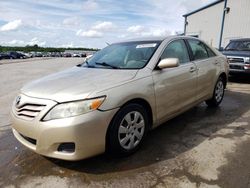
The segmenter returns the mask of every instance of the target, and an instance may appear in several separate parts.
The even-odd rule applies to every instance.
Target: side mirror
[[[159,62],[158,67],[159,68],[161,69],[170,68],[178,67],[180,63],[178,58],[165,58],[167,59],[163,59]]]

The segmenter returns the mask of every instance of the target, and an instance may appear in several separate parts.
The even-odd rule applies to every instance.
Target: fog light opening
[[[75,143],[70,142],[68,143],[62,143],[59,145],[57,150],[60,152],[69,153],[74,153],[75,151]]]
[[[250,63],[249,65],[245,65],[244,68],[246,69],[250,69]]]

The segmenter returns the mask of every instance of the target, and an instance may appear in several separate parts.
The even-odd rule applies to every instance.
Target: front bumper
[[[229,73],[232,74],[238,74],[236,73],[245,74],[249,74],[250,72],[250,65],[247,61],[246,63],[246,59],[245,57],[231,56],[227,56],[229,63]]]
[[[250,74],[250,69],[234,69],[230,68],[229,70],[229,74]]]
[[[41,116],[46,113],[42,111],[40,115],[33,120],[26,120],[19,117],[12,111],[11,115],[13,124],[12,125],[14,136],[25,146],[39,154],[50,157],[55,158],[66,160],[78,160],[90,157],[105,152],[105,147],[106,133],[113,116],[114,116],[118,109],[115,109],[107,111],[101,111],[97,110],[81,115],[69,118],[46,121],[41,121]],[[65,143],[74,143],[75,146],[74,151],[71,152],[59,151],[59,146]]]

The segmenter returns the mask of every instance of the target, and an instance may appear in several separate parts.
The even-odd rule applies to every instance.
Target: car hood
[[[229,56],[233,56],[246,57],[250,57],[250,51],[223,51],[223,53],[222,51],[223,55]]]
[[[101,91],[121,84],[134,78],[138,70],[122,70],[89,68],[79,67],[73,67],[73,68],[57,73],[42,78],[29,83],[22,88],[21,91],[25,95],[38,98],[49,99],[59,102],[64,102],[84,99],[94,92]]]

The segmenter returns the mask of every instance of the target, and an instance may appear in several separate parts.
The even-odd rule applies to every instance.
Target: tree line
[[[64,52],[66,50],[71,50],[88,51],[96,51],[100,49],[91,48],[87,48],[77,47],[71,48],[55,47],[41,47],[36,44],[31,46],[30,45],[24,46],[26,47],[14,46],[0,46],[0,52],[18,51],[29,52]]]

